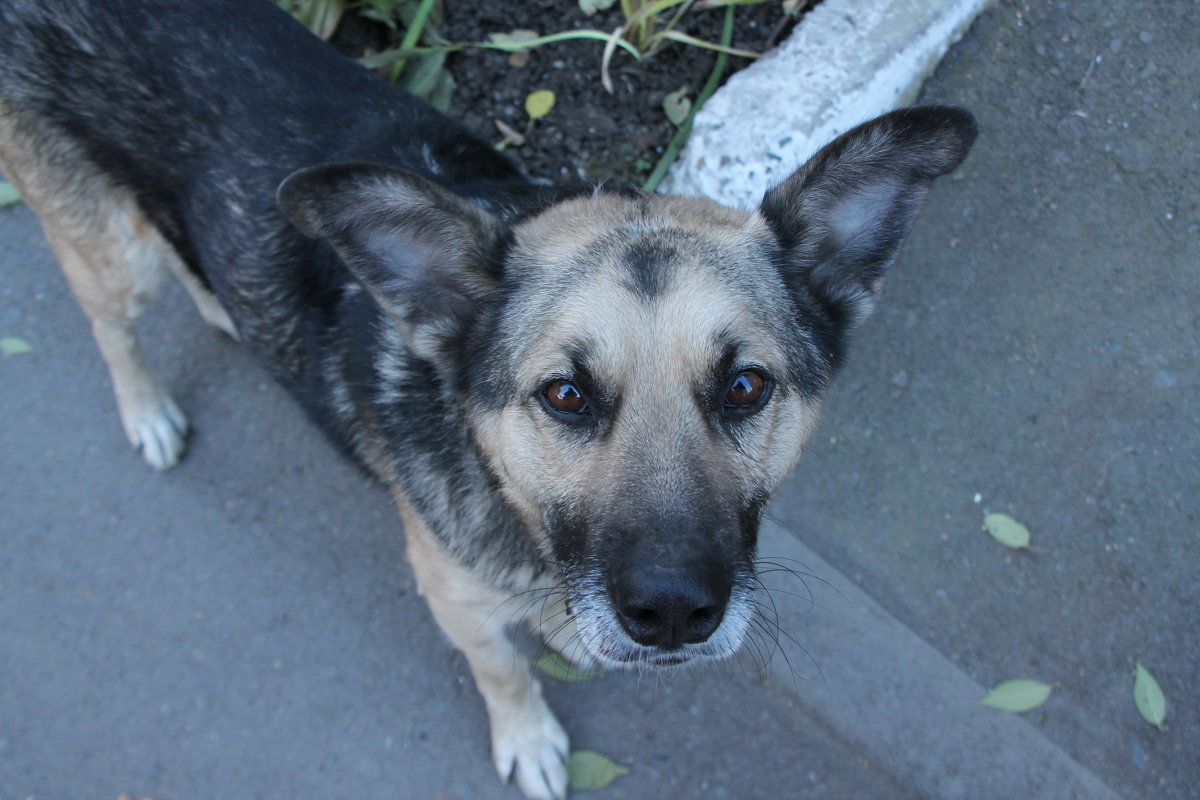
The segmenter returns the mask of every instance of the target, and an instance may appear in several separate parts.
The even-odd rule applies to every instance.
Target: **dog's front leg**
[[[557,800],[565,797],[567,782],[565,761],[568,750],[568,737],[542,696],[541,687],[532,674],[529,660],[519,653],[508,631],[510,616],[502,608],[511,598],[472,574],[445,551],[413,511],[403,501],[399,503],[405,526],[409,558],[420,590],[444,632],[466,656],[478,688],[485,701],[490,719],[493,760],[503,782],[514,775],[523,793],[532,800]]]

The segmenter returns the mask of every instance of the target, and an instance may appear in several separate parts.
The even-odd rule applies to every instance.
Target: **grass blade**
[[[728,53],[719,52],[713,68],[705,85],[697,97],[687,118],[673,137],[643,186],[645,190],[651,192],[655,191],[676,159],[690,135],[696,115],[718,87],[728,59]],[[734,16],[734,6],[727,6],[722,32],[721,42],[726,47],[732,39]]]
[[[661,33],[663,38],[706,49],[717,51],[723,54],[733,55],[750,59],[757,59],[762,55],[756,52],[729,47],[727,42],[720,44],[714,44],[690,35],[674,30],[668,30]],[[726,7],[728,12],[734,9],[732,5]]]
[[[418,44],[423,29],[434,6],[438,0],[422,0],[405,34],[400,46],[400,50],[410,50]],[[403,72],[406,66],[406,58],[401,58],[393,62],[389,77],[392,82],[396,82]]]

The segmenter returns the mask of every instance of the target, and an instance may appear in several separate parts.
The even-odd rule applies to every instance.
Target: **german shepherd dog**
[[[533,799],[565,796],[567,735],[546,704],[511,631],[517,621],[539,629],[549,646],[586,666],[668,665],[730,656],[738,648],[753,617],[757,528],[765,503],[800,455],[852,327],[867,316],[933,179],[959,166],[977,134],[972,115],[952,107],[914,108],[887,114],[838,137],[748,211],[606,185],[566,188],[533,184],[497,152],[448,118],[342,57],[266,0],[159,3],[147,0],[0,0],[0,167],[36,212],[109,366],[122,423],[135,449],[156,470],[172,467],[184,453],[188,420],[143,363],[133,325],[164,275],[180,278],[208,322],[245,344],[326,430],[388,488],[400,510],[414,574],[440,626],[466,657],[489,712],[494,766]]]

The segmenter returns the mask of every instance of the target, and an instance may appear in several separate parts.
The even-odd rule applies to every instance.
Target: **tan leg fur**
[[[567,782],[565,761],[568,750],[568,737],[543,698],[540,685],[533,676],[528,659],[518,651],[507,629],[512,620],[502,609],[512,598],[484,582],[448,555],[406,501],[397,500],[406,531],[408,554],[420,589],[443,631],[466,656],[477,686],[484,699],[490,719],[493,761],[503,781],[513,776],[526,796],[535,800],[554,800],[565,797]]]
[[[0,166],[38,216],[72,290],[91,323],[94,336],[109,369],[122,423],[131,444],[153,468],[164,470],[176,464],[186,450],[187,418],[146,366],[135,330],[136,321],[171,271],[181,278],[207,321],[236,338],[234,326],[214,296],[184,266],[175,251],[141,213],[129,192],[112,185],[69,143],[49,131],[29,130],[0,104]]]

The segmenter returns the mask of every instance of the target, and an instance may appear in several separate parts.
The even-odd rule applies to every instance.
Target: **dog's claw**
[[[518,786],[529,800],[565,800],[567,788],[567,775],[565,755],[568,751],[568,737],[548,707],[539,698],[537,702],[512,718],[499,729],[493,724],[493,754],[496,768],[504,783],[514,776]]]
[[[169,469],[177,464],[186,450],[186,441],[190,428],[187,417],[169,397],[162,396],[155,406],[143,407],[134,413],[123,414],[123,422],[128,438],[135,449],[150,466],[161,471]]]

